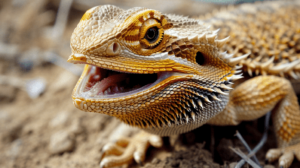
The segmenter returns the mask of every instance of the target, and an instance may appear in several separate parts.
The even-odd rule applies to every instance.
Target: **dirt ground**
[[[163,12],[194,16],[210,12],[221,6],[184,0],[148,1],[129,0],[123,1],[119,0],[105,1],[95,0],[83,1],[75,0],[68,10],[62,11],[60,22],[55,22],[59,6],[63,6],[59,0],[12,0],[10,1],[0,1],[0,152],[0,167],[11,168],[32,168],[37,167],[48,168],[65,167],[80,168],[99,167],[100,151],[103,145],[108,141],[111,132],[119,126],[119,121],[108,116],[94,113],[85,113],[75,108],[72,103],[71,94],[73,88],[78,79],[78,72],[82,71],[82,66],[72,66],[65,62],[70,54],[69,40],[72,32],[82,16],[84,11],[96,5],[109,4],[117,5],[123,8],[129,8],[135,6],[142,6],[157,9]],[[191,132],[178,136],[164,138],[164,147],[160,149],[149,148],[144,166],[145,168],[160,167],[197,167],[210,168],[233,167],[241,158],[227,147],[231,146],[240,148],[246,154],[246,150],[241,143],[234,135],[238,129],[252,148],[256,145],[262,136],[264,119],[256,121],[243,123],[237,127],[215,127],[206,125]],[[274,134],[270,128],[268,141],[256,156],[265,168],[277,167],[276,162],[272,165],[265,165],[264,156],[268,148],[276,147]],[[34,79],[41,79],[45,84],[45,90],[38,96],[29,96],[26,85]],[[300,167],[300,163],[294,162],[292,167]],[[63,17],[69,13],[68,19],[64,21]],[[134,163],[128,167],[140,167]],[[64,0],[66,9],[68,0]],[[158,1],[164,5],[157,5]],[[247,163],[244,167],[250,167]],[[168,4],[172,1],[172,6]],[[57,32],[53,30],[63,30]]]

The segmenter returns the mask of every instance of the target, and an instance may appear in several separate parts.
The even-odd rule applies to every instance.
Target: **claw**
[[[282,152],[278,149],[271,149],[267,152],[266,157],[266,159],[270,162],[272,162],[280,157],[281,153]]]
[[[154,147],[158,148],[162,147],[163,143],[163,141],[161,137],[156,135],[152,135],[149,140],[150,144]]]
[[[110,143],[106,145],[103,147],[101,152],[103,153],[101,158],[103,158],[101,162],[100,163],[100,168],[104,168],[123,165],[125,164],[129,164],[132,160],[135,160],[139,165],[143,165],[143,162],[145,159],[146,152],[149,146],[151,145],[155,147],[161,147],[163,144],[162,138],[158,136],[143,132],[141,132],[130,139],[128,138],[123,138],[125,137],[120,138],[114,143]]]
[[[121,155],[124,151],[125,150],[121,147],[116,145],[116,144],[108,143],[110,144],[106,144],[102,149],[102,152],[106,155],[113,155],[111,154],[116,155]]]
[[[285,168],[287,168],[291,165],[294,158],[294,155],[292,151],[287,151],[289,152],[285,152],[280,158],[279,161],[279,165]]]
[[[274,161],[278,159],[279,159],[279,166],[283,168],[289,168],[292,163],[294,159],[295,158],[299,160],[300,158],[300,143],[293,145],[283,148],[271,149],[267,152],[266,156],[266,160],[270,162]]]

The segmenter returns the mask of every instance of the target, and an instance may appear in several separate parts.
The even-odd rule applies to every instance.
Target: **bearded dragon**
[[[210,124],[222,126],[229,125],[237,125],[243,121],[255,120],[271,111],[278,144],[278,148],[269,150],[266,154],[266,159],[271,162],[278,159],[280,167],[289,167],[295,157],[300,160],[300,112],[297,98],[290,81],[297,81],[300,77],[300,3],[296,1],[289,2],[272,2],[256,4],[247,4],[237,7],[227,8],[203,17],[193,18],[175,15],[165,14],[155,10],[138,7],[126,10],[110,5],[98,6],[90,9],[84,14],[71,37],[71,44],[72,54],[67,61],[77,64],[86,64],[83,72],[73,91],[72,97],[74,105],[79,109],[88,112],[96,112],[116,117],[124,123],[144,130],[130,138],[119,138],[116,142],[102,148],[105,156],[100,163],[100,167],[109,167],[128,163],[134,159],[138,162],[142,162],[145,157],[145,153],[149,145],[157,147],[162,146],[162,141],[160,137],[184,133],[206,124]]]

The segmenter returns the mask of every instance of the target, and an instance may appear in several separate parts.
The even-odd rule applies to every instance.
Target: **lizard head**
[[[227,103],[231,81],[241,77],[236,69],[236,64],[241,58],[229,58],[233,56],[219,51],[228,38],[217,40],[217,31],[211,31],[201,21],[181,16],[163,14],[158,11],[144,8],[133,8],[126,11],[114,6],[106,5],[92,8],[86,12],[72,34],[71,41],[72,53],[68,60],[69,62],[86,65],[82,74],[73,91],[72,97],[75,106],[84,111],[101,113],[116,117],[129,125],[139,127],[156,134],[167,135],[185,132],[198,127],[223,110]]]

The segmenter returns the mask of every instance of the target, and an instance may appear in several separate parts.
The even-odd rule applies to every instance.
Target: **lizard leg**
[[[224,111],[209,121],[210,124],[219,125],[236,125],[243,121],[247,121],[256,119],[264,115],[269,111],[272,111],[272,117],[276,134],[278,144],[279,148],[269,150],[266,155],[267,160],[273,161],[279,158],[279,165],[282,167],[289,167],[295,156],[300,161],[300,113],[298,101],[293,89],[289,81],[283,78],[272,76],[259,76],[246,81],[235,88],[230,94],[229,102]]]
[[[103,168],[117,166],[131,163],[133,159],[138,163],[140,164],[144,161],[147,148],[151,145],[155,147],[161,147],[163,144],[161,137],[141,131],[135,135],[131,138],[126,138],[122,137],[118,138],[116,142],[114,143],[109,143],[104,146],[102,150],[103,154],[103,158],[100,163],[100,167]]]

